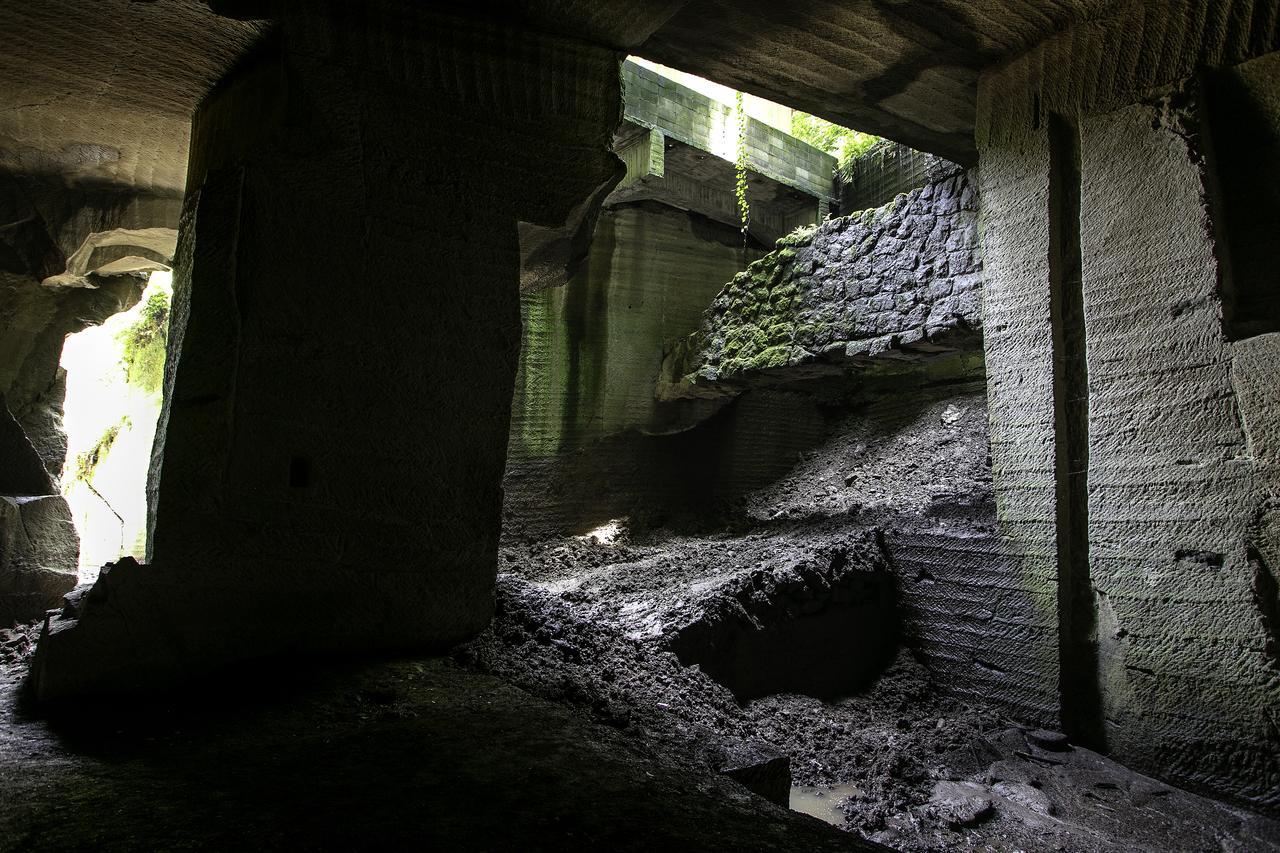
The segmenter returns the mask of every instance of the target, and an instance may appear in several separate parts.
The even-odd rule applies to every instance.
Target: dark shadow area
[[[759,571],[731,595],[719,597],[707,607],[704,617],[676,633],[668,645],[685,666],[697,665],[714,680],[731,690],[740,701],[778,693],[796,693],[828,700],[856,693],[872,684],[898,653],[898,630],[894,576],[884,564],[850,566],[847,552],[835,551],[827,567],[800,566],[791,578],[781,579]]]
[[[754,797],[743,797],[732,781],[716,779],[680,760],[657,759],[624,735],[491,677],[465,671],[446,659],[398,659],[378,662],[273,660],[227,670],[168,697],[53,708],[49,725],[10,714],[0,725],[25,737],[21,754],[6,753],[0,789],[0,818],[6,828],[0,849],[33,851],[170,849],[339,850],[627,850],[678,849],[687,839],[713,837],[727,849],[774,850],[796,843],[819,850],[857,849],[858,841]]]
[[[1203,89],[1207,102],[1211,191],[1222,276],[1224,325],[1229,339],[1238,340],[1280,330],[1280,291],[1275,272],[1280,265],[1280,244],[1275,237],[1280,231],[1280,104],[1276,103],[1275,92],[1280,85],[1280,59],[1273,55],[1206,76]]]
[[[1088,498],[1089,433],[1088,380],[1080,236],[1081,196],[1080,136],[1078,128],[1065,117],[1054,115],[1050,122],[1050,193],[1048,214],[1050,230],[1050,314],[1053,330],[1053,380],[1056,459],[1055,463],[1058,563],[1058,605],[1061,717],[1068,736],[1093,749],[1105,752],[1106,744],[1099,670],[1094,592],[1090,576]]]

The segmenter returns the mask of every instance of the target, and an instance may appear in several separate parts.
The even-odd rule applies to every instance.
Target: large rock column
[[[35,679],[41,697],[145,686],[230,660],[290,650],[444,647],[478,632],[491,615],[503,471],[519,337],[520,221],[551,230],[584,213],[582,204],[619,176],[608,142],[621,114],[616,53],[495,26],[436,16],[388,3],[380,12],[314,3],[284,16],[278,35],[242,63],[204,102],[195,116],[187,200],[180,235],[164,412],[151,481],[153,524],[149,565],[119,564],[45,632]]]
[[[1047,665],[1029,673],[1042,694],[1057,689],[1061,723],[1073,738],[1151,773],[1270,809],[1280,807],[1280,661],[1276,651],[1275,512],[1276,338],[1275,332],[1235,341],[1223,316],[1233,293],[1260,283],[1231,279],[1220,206],[1213,201],[1212,143],[1253,144],[1258,136],[1212,140],[1196,78],[1206,67],[1227,65],[1278,45],[1259,18],[1221,29],[1231,4],[1211,1],[1201,7],[1173,3],[1156,28],[1142,3],[1119,4],[1106,16],[1055,38],[982,79],[979,114],[988,280],[985,297],[993,467],[1002,535],[1026,570],[1021,582],[1041,589],[1057,613],[1046,613],[1038,644]]]

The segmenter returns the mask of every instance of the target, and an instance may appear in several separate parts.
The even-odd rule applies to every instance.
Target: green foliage
[[[120,332],[118,339],[122,346],[122,360],[126,375],[126,381],[148,393],[158,393],[162,384],[165,359],[165,350],[170,304],[168,293],[159,290],[151,294],[142,308],[139,318],[134,324]]]
[[[97,467],[110,451],[122,430],[128,428],[132,425],[131,418],[126,415],[117,423],[107,428],[94,445],[87,450],[77,455],[72,476],[73,480],[89,484]]]
[[[735,106],[737,125],[737,134],[735,168],[735,193],[741,230],[746,235],[750,221],[750,208],[747,192],[748,141],[747,136],[748,118],[744,108],[743,92],[735,92]]]
[[[853,161],[879,141],[879,137],[837,125],[807,113],[797,111],[792,114],[791,127],[791,135],[830,154],[837,159],[839,172],[847,176]]]

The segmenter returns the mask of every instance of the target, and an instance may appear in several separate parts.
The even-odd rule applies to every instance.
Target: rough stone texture
[[[892,661],[897,651],[897,625],[893,576],[874,546],[858,543],[853,547],[839,544],[798,559],[765,563],[750,575],[733,578],[713,590],[702,590],[696,617],[676,626],[666,644],[686,666],[696,665],[717,682],[729,688],[740,701],[777,693],[796,693],[830,700],[866,689]],[[828,655],[840,663],[835,666],[795,666],[796,658],[815,662]]]
[[[979,151],[989,146],[1002,148],[1024,144],[1027,130],[1045,127],[1050,116],[1103,112],[1133,103],[1145,93],[1176,84],[1203,69],[1227,67],[1280,48],[1280,26],[1275,3],[1268,0],[1125,0],[1089,3],[1089,19],[1048,36],[1004,65],[988,70],[979,84],[975,136]]]
[[[293,661],[290,666],[243,666],[155,703],[125,699],[80,704],[81,714],[60,716],[54,723],[22,713],[18,701],[22,666],[0,666],[0,849],[55,853],[86,846],[103,853],[180,849],[543,851],[609,850],[627,853],[704,848],[767,853],[796,847],[817,853],[885,850],[768,801],[684,755],[496,677],[465,670],[449,660],[422,658],[376,662]],[[27,640],[0,630],[0,661]]]
[[[980,329],[981,254],[978,243],[977,196],[968,175],[957,171],[881,207],[826,222],[779,240],[777,250],[754,262],[727,285],[709,308],[700,331],[673,353],[667,369],[673,386],[660,390],[662,395],[681,396],[732,391],[736,383],[758,381],[756,374],[785,367],[790,379],[798,366],[814,364],[813,373],[840,372],[842,363],[901,356],[900,350],[913,348],[919,353],[956,350],[944,340]]]
[[[247,61],[204,103],[195,121],[191,178],[178,254],[162,427],[150,488],[154,521],[148,566],[122,562],[102,577],[80,612],[52,620],[41,641],[34,680],[42,698],[163,682],[224,661],[288,650],[449,645],[478,631],[490,617],[505,446],[518,344],[519,221],[554,228],[622,170],[607,148],[621,112],[615,53],[409,9],[375,11],[334,4],[286,15],[279,38]],[[437,247],[424,264],[424,240]]]
[[[615,518],[630,517],[635,524],[697,525],[749,491],[764,486],[789,470],[797,455],[818,442],[827,431],[830,414],[812,395],[763,389],[734,399],[722,398],[708,409],[704,401],[675,402],[671,433],[647,434],[634,431],[591,439],[560,454],[522,459],[513,454],[504,485],[507,497],[504,527],[514,535],[585,533]]]
[[[522,297],[523,338],[513,403],[503,510],[510,522],[533,529],[580,533],[626,511],[629,502],[672,467],[671,462],[655,462],[652,445],[680,443],[678,438],[657,438],[704,419],[718,404],[659,405],[653,397],[666,344],[691,332],[722,281],[759,253],[741,247],[739,232],[697,216],[654,203],[614,205],[603,212],[588,258],[568,284]]]
[[[1220,849],[1243,852],[1280,849],[1280,824],[1161,783],[1048,732],[1011,728],[999,713],[979,704],[965,705],[939,695],[928,671],[904,652],[866,690],[832,701],[783,693],[741,703],[699,667],[684,667],[663,645],[669,629],[718,599],[726,588],[755,576],[783,577],[831,554],[832,547],[850,547],[851,561],[878,560],[879,548],[870,540],[834,521],[825,524],[789,523],[739,536],[686,537],[656,533],[635,541],[624,534],[610,544],[580,538],[504,548],[505,573],[498,580],[499,607],[494,622],[476,641],[456,651],[457,659],[517,684],[536,696],[570,705],[656,749],[669,749],[721,773],[739,750],[754,755],[771,748],[789,757],[795,784],[816,787],[845,818],[845,829],[902,851],[1000,850],[1105,852]],[[946,802],[978,797],[982,819],[973,826],[954,827]],[[815,663],[840,668],[845,656],[826,654]],[[815,662],[811,656],[797,652],[795,662]]]
[[[1200,165],[1177,124],[1161,118],[1151,107],[1137,106],[1082,122],[1082,249],[1090,383],[1089,532],[1098,639],[1098,671],[1109,749],[1125,760],[1272,807],[1280,806],[1280,735],[1271,716],[1280,705],[1280,680],[1253,594],[1253,569],[1248,559],[1252,525],[1264,499],[1231,391],[1232,350],[1222,333],[1217,271]],[[1161,210],[1158,230],[1144,213]],[[1271,400],[1266,418],[1280,418]]]
[[[627,165],[627,175],[610,196],[610,203],[653,201],[701,215],[741,231],[741,214],[736,193],[737,176],[731,148],[709,152],[666,136],[662,129],[648,129],[627,120],[620,129],[615,144],[615,150]],[[824,219],[829,208],[829,188],[819,196],[809,195],[753,170],[746,170],[746,195],[749,211],[745,243],[769,245],[799,227],[811,225]]]
[[[1047,140],[1043,135],[986,157],[981,165],[984,269],[983,312],[992,477],[999,532],[1017,566],[1010,587],[1033,601],[1020,641],[1024,666],[1010,669],[1020,688],[1016,700],[1041,720],[1056,721],[1059,713],[1058,672],[1056,485],[1055,481],[1053,335],[1050,320],[1048,199],[1049,189]]]
[[[591,439],[637,430],[648,433],[662,433],[670,427],[653,397],[666,344],[692,332],[723,281],[759,254],[755,250],[742,248],[738,231],[657,203],[612,206],[603,212],[587,260],[568,284],[525,296],[522,301],[523,341],[513,409],[510,451],[512,461],[575,449]]]
[[[35,619],[58,604],[64,594],[75,585],[79,542],[68,505],[60,494],[34,496],[0,495],[0,627],[9,627],[19,622]]]
[[[966,164],[974,162],[972,131],[976,82],[981,71],[1018,54],[1059,29],[1107,5],[1100,0],[1036,0],[1013,3],[996,0],[869,4],[821,0],[798,7],[761,0],[693,0],[645,42],[639,54],[767,98],[787,103],[847,126],[863,129]]]
[[[166,267],[172,257],[178,206],[177,201],[149,198],[128,192],[70,188],[56,182],[0,173],[0,390],[54,478],[60,475],[66,451],[61,425],[63,386],[59,364],[64,338],[132,306],[140,296],[145,272]]]
[[[263,25],[220,18],[201,2],[134,3],[129,0],[106,0],[87,15],[82,4],[68,0],[7,6],[0,14],[0,29],[8,34],[0,73],[9,83],[0,94],[0,167],[23,174],[56,176],[70,184],[81,183],[132,190],[149,195],[180,197],[184,188],[191,115],[198,100],[264,29]]]
[[[1206,77],[1198,92],[1209,117],[1200,141],[1210,165],[1209,183],[1223,291],[1223,314],[1228,336],[1234,340],[1280,330],[1280,289],[1274,285],[1274,271],[1280,263],[1280,254],[1272,237],[1280,227],[1280,53],[1273,53]]]
[[[1012,718],[1027,722],[1050,721],[1057,717],[1054,691],[1043,684],[1039,642],[1044,602],[1023,584],[1023,562],[998,533],[987,437],[988,417],[980,362],[969,373],[930,385],[927,375],[897,376],[874,383],[862,405],[851,406],[831,422],[826,438],[805,451],[793,468],[775,482],[748,495],[742,507],[755,524],[808,522],[838,524],[850,529],[877,530],[894,575],[902,641],[927,666],[940,691],[966,701],[993,707]]]
[[[1026,587],[1045,602],[1036,641],[1043,663],[1038,688],[1050,706],[1060,677],[1053,657],[1063,651],[1063,710],[1075,706],[1064,724],[1139,768],[1273,810],[1280,790],[1280,741],[1274,720],[1280,689],[1274,655],[1274,587],[1263,551],[1270,547],[1266,469],[1249,446],[1250,431],[1264,433],[1277,412],[1264,395],[1235,395],[1254,381],[1248,344],[1238,365],[1223,326],[1219,262],[1204,162],[1197,140],[1201,113],[1178,81],[1199,67],[1228,65],[1274,47],[1274,8],[1242,3],[1118,4],[1097,20],[1063,33],[982,80],[978,109],[987,271],[984,320],[991,405],[993,470],[1001,532],[1011,553],[1023,561]],[[1066,634],[1054,637],[1059,615]]]
[[[56,492],[67,450],[61,419],[66,377],[59,364],[65,338],[134,305],[143,290],[145,272],[166,267],[172,255],[175,232],[162,224],[176,216],[177,203],[118,191],[64,185],[61,181],[0,173],[0,399],[4,402],[0,465],[0,496],[8,496],[0,574],[0,622],[38,618],[74,585],[78,541],[65,500]]]
[[[7,628],[21,621],[34,620],[53,607],[75,583],[79,542],[67,503],[55,490],[52,479],[34,448],[4,404],[4,397],[0,395],[0,486],[0,628]]]

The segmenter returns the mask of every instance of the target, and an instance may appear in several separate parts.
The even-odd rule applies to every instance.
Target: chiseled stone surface
[[[779,240],[775,251],[751,264],[721,291],[706,314],[701,329],[674,352],[668,368],[674,383],[660,392],[672,397],[729,391],[761,372],[822,362],[837,364],[897,355],[904,345],[927,351],[953,333],[980,330],[981,254],[979,247],[976,191],[968,174],[955,169],[881,207],[830,220]]]
[[[1069,536],[1088,544],[1084,608],[1093,658],[1093,712],[1111,754],[1139,769],[1273,810],[1280,802],[1280,749],[1275,720],[1280,697],[1275,651],[1275,583],[1266,555],[1274,550],[1274,497],[1267,486],[1266,436],[1279,413],[1265,385],[1265,339],[1230,342],[1223,328],[1219,262],[1201,152],[1196,146],[1201,111],[1179,82],[1199,65],[1228,65],[1270,48],[1275,35],[1260,16],[1233,15],[1243,4],[1214,0],[1206,3],[1118,4],[1093,23],[1068,30],[981,81],[978,120],[987,279],[984,300],[993,473],[1001,535],[1026,567],[1024,582],[1044,598],[1043,622],[1037,633],[1045,664],[1037,688],[1050,705],[1059,682],[1055,662],[1059,538]],[[1057,112],[1079,127],[1080,175],[1079,217],[1064,224],[1079,229],[1082,284],[1083,316],[1088,398],[1068,400],[1054,378],[1056,324],[1051,309],[1051,263],[1062,250],[1051,241],[1050,211],[1069,209],[1052,191],[1049,124]],[[1054,413],[1086,406],[1087,503],[1083,514],[1060,513],[1063,484],[1077,473],[1064,468]]]
[[[1029,137],[1016,147],[987,150],[981,165],[984,272],[983,313],[990,452],[998,531],[1016,568],[1005,581],[1014,595],[1031,601],[1007,647],[1018,650],[1021,664],[1011,667],[1006,656],[1000,664],[1017,688],[1000,694],[999,700],[1021,706],[1021,718],[1057,723],[1059,706],[1058,680],[1057,552],[1054,420],[1053,333],[1050,321],[1049,244],[1049,155],[1046,135]]]
[[[677,496],[684,473],[672,460],[682,454],[680,438],[660,438],[709,416],[716,404],[662,405],[653,398],[666,345],[695,330],[705,309],[724,281],[760,253],[741,246],[738,230],[652,201],[613,205],[602,213],[588,257],[568,284],[522,296],[523,339],[516,379],[504,488],[504,511],[508,526],[579,533],[629,511],[641,497]]]
[[[1184,135],[1181,119],[1148,106],[1135,106],[1082,122],[1082,249],[1090,397],[1089,532],[1098,639],[1098,670],[1109,749],[1126,761],[1275,807],[1280,805],[1280,751],[1273,716],[1280,707],[1280,679],[1254,596],[1254,570],[1248,558],[1252,524],[1265,499],[1254,458],[1249,454],[1231,381],[1232,347],[1223,335],[1211,221],[1205,205],[1202,166]],[[1280,417],[1272,399],[1266,416]]]
[[[150,485],[154,526],[148,566],[122,561],[95,585],[86,606],[52,621],[41,642],[34,680],[41,697],[137,688],[227,661],[288,650],[447,646],[483,628],[492,610],[503,466],[519,338],[520,221],[550,227],[563,223],[622,170],[608,148],[621,111],[616,53],[502,27],[404,9],[384,18],[337,5],[284,18],[281,35],[222,83],[196,116],[189,191],[179,245],[162,430]]]
[[[0,627],[8,627],[21,621],[33,620],[58,604],[64,595],[75,585],[79,541],[66,500],[58,493],[36,496],[16,496],[0,495]]]
[[[48,177],[20,177],[0,172],[0,501],[0,625],[41,618],[75,583],[79,542],[68,507],[57,487],[66,455],[66,438],[62,425],[65,373],[59,364],[65,338],[134,305],[145,284],[142,272],[166,266],[171,252],[178,202],[95,188],[69,186]]]

